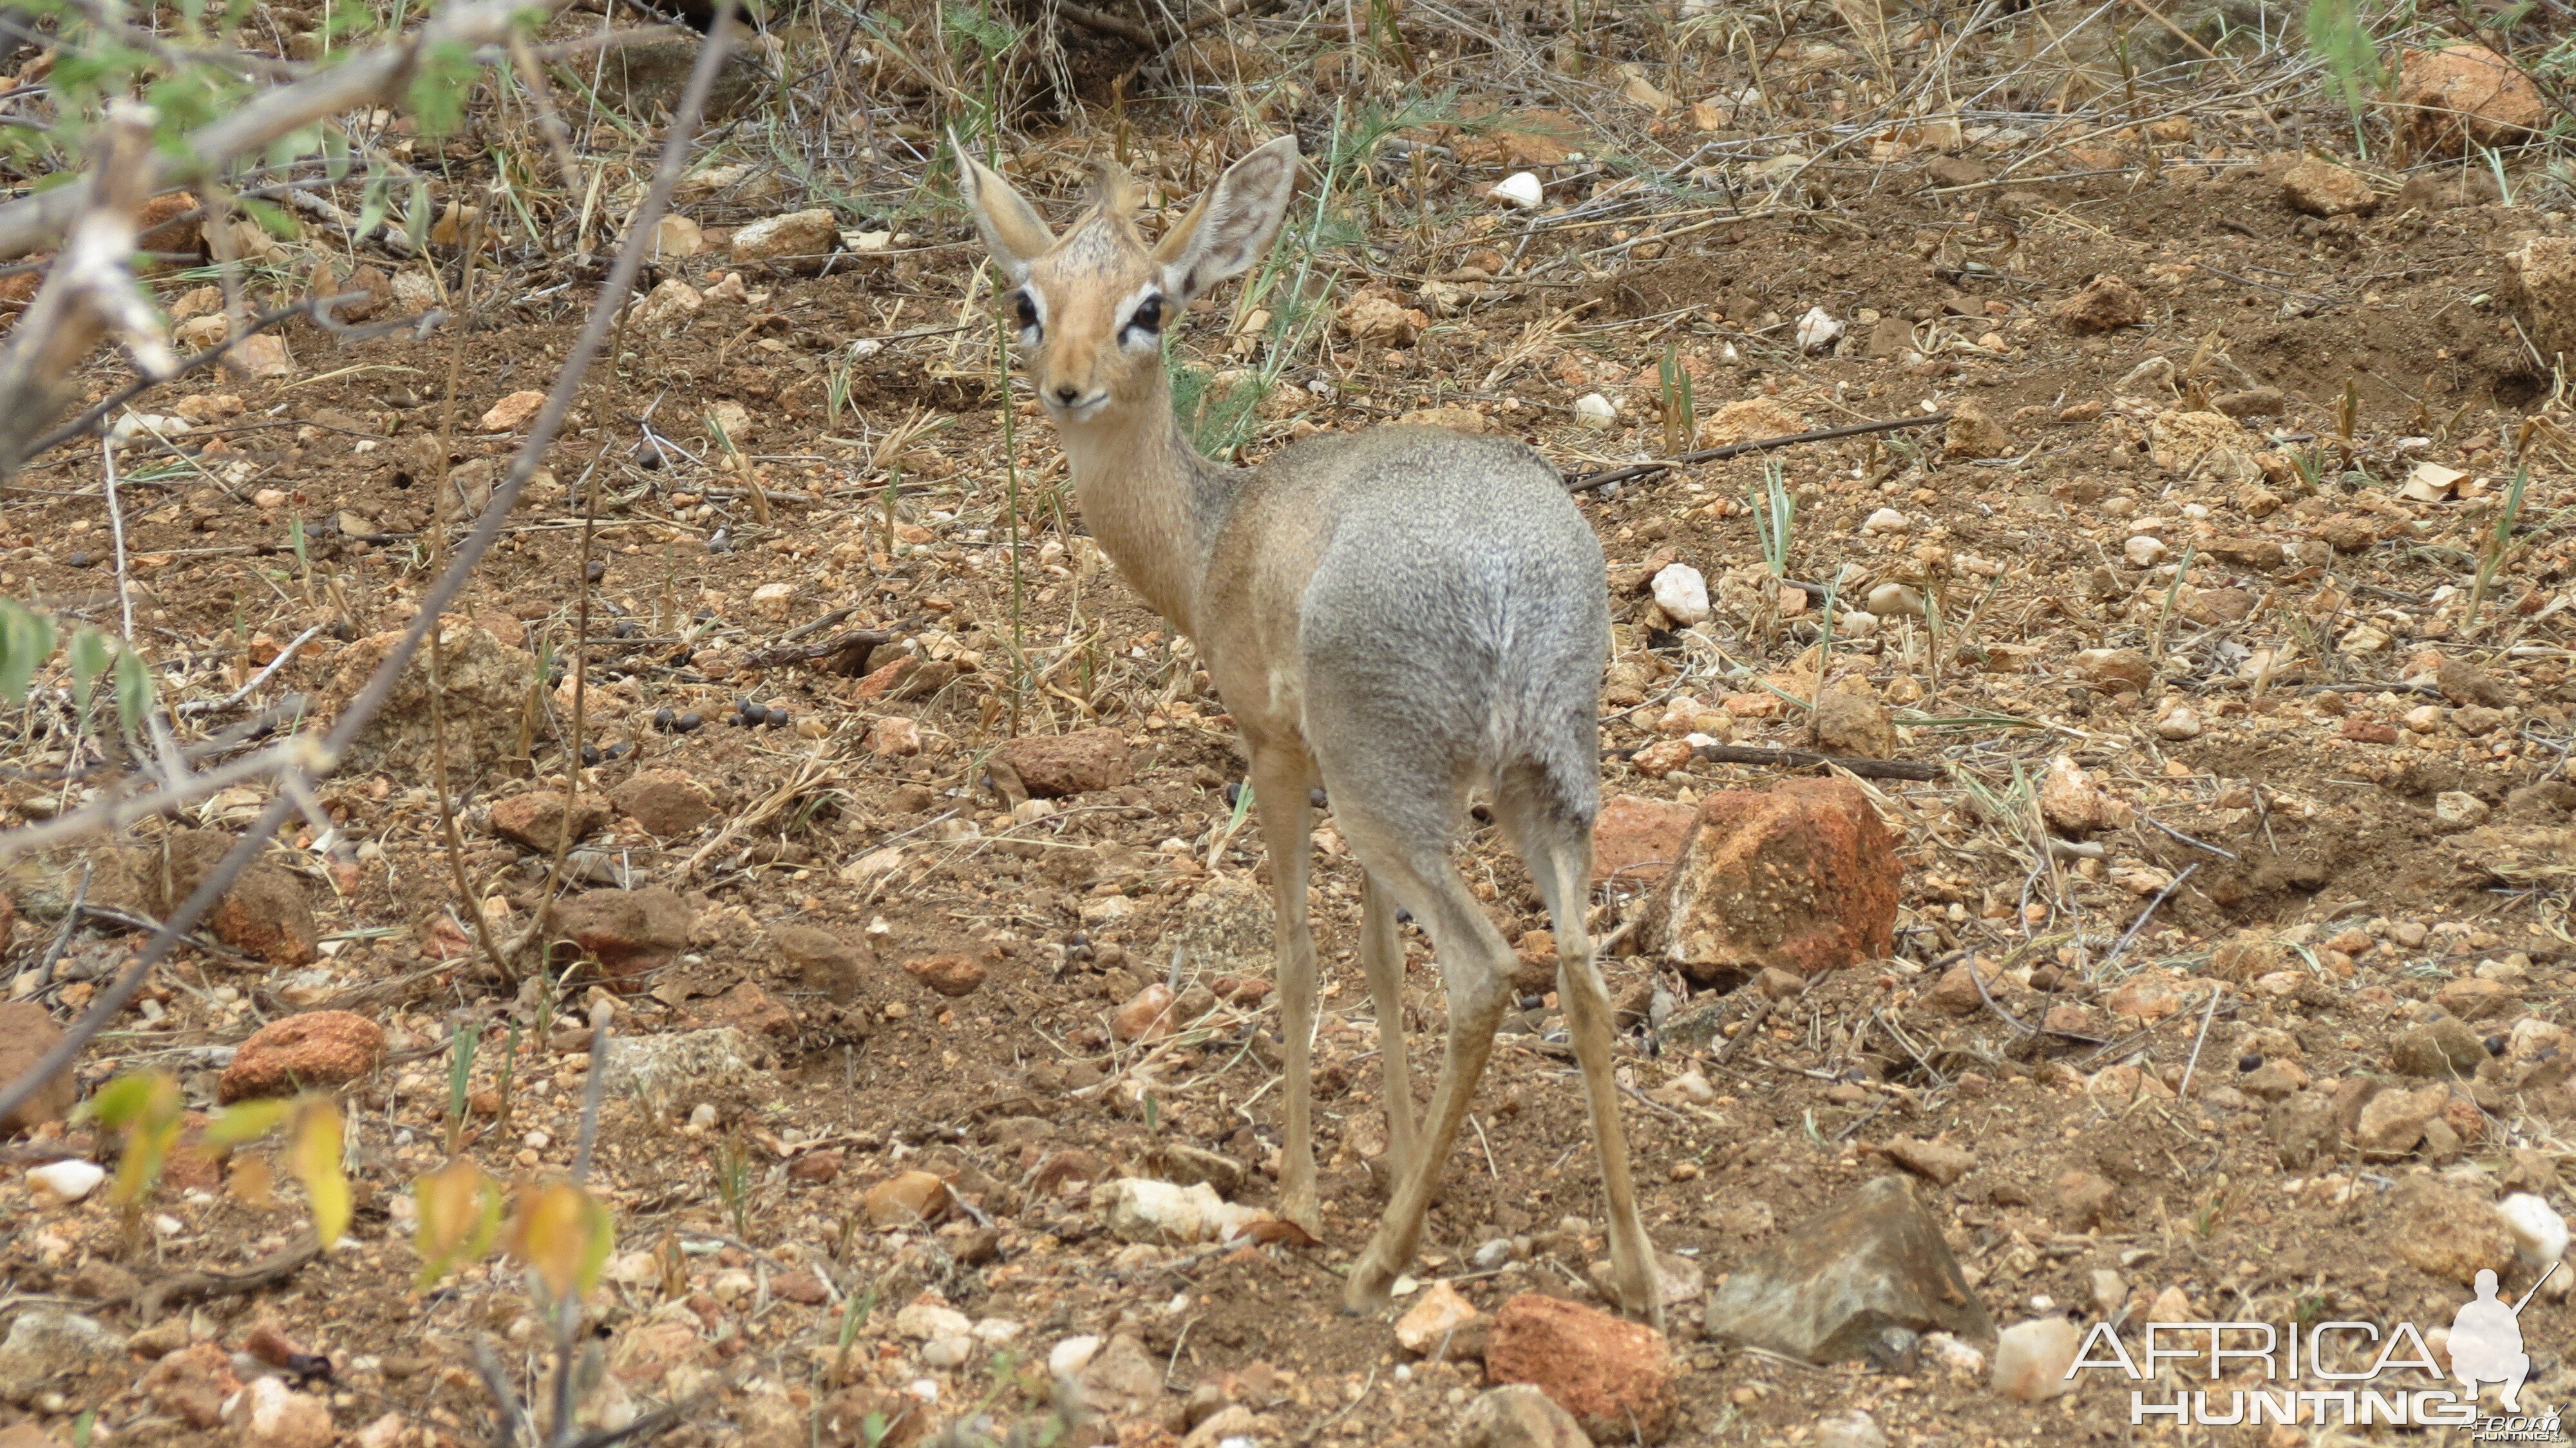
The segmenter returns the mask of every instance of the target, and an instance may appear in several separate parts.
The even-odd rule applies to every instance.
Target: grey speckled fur
[[[1317,761],[1333,798],[1360,800],[1415,837],[1453,833],[1459,793],[1527,768],[1562,828],[1587,836],[1599,805],[1596,698],[1608,652],[1608,608],[1602,550],[1551,466],[1519,442],[1401,425],[1308,440],[1264,462],[1244,492],[1297,502],[1333,517],[1299,609],[1308,739],[1325,742],[1365,729],[1365,750],[1317,749]]]

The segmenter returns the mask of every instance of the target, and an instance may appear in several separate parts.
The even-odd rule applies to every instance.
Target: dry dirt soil
[[[1971,408],[2004,437],[1909,429],[1680,468],[1579,499],[1610,557],[1617,648],[1603,708],[1604,792],[1680,802],[1774,783],[1777,770],[1699,761],[1649,777],[1629,756],[1677,733],[1804,747],[1818,690],[1862,693],[1892,710],[1895,755],[1939,776],[1868,782],[1904,862],[1895,951],[1785,996],[1691,983],[1614,954],[1625,1118],[1654,1241],[1717,1280],[1931,1139],[1965,1155],[1918,1186],[1995,1319],[2129,1316],[2176,1288],[2197,1313],[2446,1318],[2464,1295],[2442,1246],[2478,1222],[2394,1205],[2427,1173],[2474,1209],[2515,1190],[2566,1203],[2570,675],[2567,415],[2507,306],[2506,252],[2568,218],[2380,170],[2375,213],[2320,221],[2283,203],[2282,170],[2339,133],[2320,111],[2204,109],[2194,131],[2071,138],[2037,112],[1954,154],[1904,142],[1796,197],[1599,206],[1599,226],[1539,225],[1482,197],[1515,163],[1480,133],[1415,130],[1440,203],[1387,254],[1347,253],[1342,306],[1370,285],[1418,320],[1288,357],[1245,451],[1451,406],[1579,473],[1663,452],[1657,363],[1686,369],[1711,440]],[[141,1349],[0,1411],[91,1442],[206,1442],[141,1354],[282,1333],[350,1441],[480,1442],[491,1407],[470,1360],[487,1335],[521,1373],[545,1356],[517,1271],[494,1261],[417,1290],[407,1183],[443,1160],[453,1031],[480,1028],[466,1148],[504,1176],[566,1168],[590,1060],[584,1001],[609,998],[620,1039],[734,1025],[753,1054],[608,1099],[595,1172],[619,1236],[591,1329],[594,1412],[711,1390],[663,1442],[711,1444],[935,1384],[919,1422],[1040,1412],[1038,1361],[1068,1336],[1139,1336],[1174,1390],[1107,1425],[1119,1443],[1177,1442],[1190,1387],[1231,1373],[1262,1443],[1449,1443],[1481,1366],[1408,1358],[1385,1320],[1342,1316],[1337,1285],[1380,1209],[1379,1032],[1355,966],[1358,873],[1321,816],[1313,893],[1328,983],[1319,1053],[1321,1245],[1137,1246],[1108,1234],[1093,1185],[1191,1162],[1267,1206],[1280,1126],[1266,915],[1239,909],[1269,868],[1232,809],[1241,756],[1191,654],[1099,557],[1043,419],[1003,391],[964,217],[930,206],[816,277],[732,263],[724,229],[775,202],[706,208],[711,250],[655,269],[708,295],[695,310],[626,324],[458,615],[440,727],[461,847],[446,845],[425,694],[318,797],[351,855],[339,866],[305,826],[274,850],[318,922],[309,964],[192,945],[82,1061],[82,1083],[158,1065],[208,1109],[227,1046],[294,1011],[345,1007],[385,1028],[387,1063],[347,1086],[358,1215],[349,1243],[276,1282],[177,1303]],[[246,702],[334,712],[375,637],[399,628],[517,436],[476,420],[556,375],[588,284],[550,293],[485,264],[476,326],[346,344],[294,323],[290,378],[190,377],[138,405],[202,425],[118,456],[133,605],[166,702],[223,699],[294,638],[321,630]],[[1509,1022],[1425,1236],[1420,1267],[1489,1311],[1522,1291],[1592,1300],[1603,1204],[1577,1082],[1543,970]],[[2027,1404],[1938,1361],[1810,1367],[1701,1338],[1697,1300],[1673,1310],[1682,1443],[1811,1443],[1820,1419],[1863,1408],[1896,1444],[2139,1442],[2119,1383]],[[136,1332],[133,1288],[185,1270],[235,1270],[288,1242],[304,1211],[184,1163],[151,1201],[135,1248],[102,1193],[66,1209],[0,1183],[11,1302],[65,1305]],[[566,891],[666,888],[686,917],[611,963],[506,979],[484,958],[475,916],[506,944],[546,905],[554,853],[494,833],[515,797],[564,787],[578,705],[585,800],[704,797],[705,817],[660,836],[617,807],[568,856]],[[118,588],[96,445],[81,443],[27,471],[0,517],[0,588],[70,615],[111,620]],[[2294,1141],[2292,1107],[2416,1070],[2396,1038],[2443,1014],[2469,1016],[2487,1059],[2441,1065],[2455,1096],[2421,1141],[2370,1154],[2341,1130]],[[1008,738],[1114,730],[1125,777],[1026,805],[988,771]],[[12,819],[57,813],[68,752],[118,762],[59,700],[18,719]],[[138,943],[129,917],[86,917],[34,994],[66,1022]],[[1471,820],[1458,859],[1509,937],[1547,924],[1509,852]],[[2547,1292],[2522,1316],[2540,1402],[2575,1396],[2576,1314]],[[75,852],[18,879],[14,973],[54,947]],[[1827,642],[1816,593],[1772,582],[1749,507],[1774,468],[1797,509],[1785,569],[1846,612]],[[1017,1332],[943,1367],[895,1319],[925,1300]],[[1118,1013],[1163,978],[1191,901],[1205,917],[1166,1026],[1125,1040]],[[871,1220],[869,1189],[911,1170],[945,1179],[942,1219],[906,1231]],[[126,849],[245,824],[267,797],[253,786],[128,832]],[[2140,294],[2134,324],[2081,333],[2055,310],[2104,272]],[[1174,343],[1218,368],[1262,366],[1262,343],[1229,335],[1226,296]],[[1706,574],[1715,616],[1677,631],[1646,583],[1675,560]],[[1426,943],[1408,927],[1407,1029],[1435,1039],[1443,1011]],[[2222,396],[2242,428],[2212,455],[2160,441]],[[1069,131],[1025,183],[1060,220],[1075,206]],[[2511,551],[2469,609],[2516,468],[2529,468]],[[113,1149],[76,1123],[21,1141],[23,1161]],[[1641,888],[1622,877],[1597,894],[1595,934],[1616,930]],[[2058,759],[2086,774],[2069,814],[2035,793]],[[1575,160],[1536,168],[1579,206],[1600,182]],[[1798,322],[1819,307],[1846,335],[1805,351]],[[1974,962],[1993,1001],[1935,987]],[[1588,393],[1617,405],[1607,430],[1578,421]],[[2462,477],[2408,496],[2419,462]],[[2347,1439],[2247,1429],[2271,1446]]]

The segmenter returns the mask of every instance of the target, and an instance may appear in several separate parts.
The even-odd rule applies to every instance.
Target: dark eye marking
[[[1128,328],[1137,329],[1149,335],[1159,334],[1164,320],[1164,298],[1157,293],[1146,297],[1131,314],[1127,324]]]
[[[1024,290],[1011,294],[1018,323],[1022,330],[1036,330],[1041,324],[1035,303]]]

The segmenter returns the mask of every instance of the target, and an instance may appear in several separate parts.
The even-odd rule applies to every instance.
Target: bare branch
[[[0,477],[16,471],[20,445],[54,416],[77,369],[104,334],[124,336],[140,370],[157,376],[176,365],[160,338],[154,313],[137,289],[129,264],[136,245],[136,219],[151,194],[146,179],[153,115],[147,108],[119,103],[105,118],[91,175],[86,182],[46,194],[68,196],[79,211],[70,235],[46,282],[12,332],[8,349],[0,358]]]
[[[610,334],[640,272],[656,225],[682,175],[715,75],[732,41],[732,4],[725,3],[666,133],[652,185],[637,210],[583,327],[506,477],[496,487],[472,531],[420,603],[419,614],[320,742],[302,736],[288,746],[306,753],[305,779],[324,779],[383,705],[419,648],[502,532],[525,487],[558,434],[590,366]],[[118,1016],[158,965],[225,893],[298,807],[294,790],[280,788],[246,832],[170,914],[123,972],[49,1051],[0,1091],[0,1118],[15,1111],[66,1067],[106,1024]]]

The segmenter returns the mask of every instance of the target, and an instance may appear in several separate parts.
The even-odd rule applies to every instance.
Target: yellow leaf
[[[595,1286],[614,1242],[614,1227],[604,1206],[581,1187],[565,1179],[521,1188],[517,1215],[512,1225],[510,1252],[533,1272],[550,1295],[558,1300],[575,1293],[586,1293]]]
[[[232,1147],[267,1136],[282,1124],[292,1103],[284,1098],[241,1102],[217,1112],[201,1132],[201,1139],[211,1146]]]
[[[471,1158],[458,1155],[441,1168],[418,1179],[414,1189],[419,1218],[415,1244],[423,1263],[418,1283],[424,1288],[433,1284],[458,1262],[479,1259],[489,1248],[499,1228],[503,1205],[499,1186]]]
[[[342,1118],[336,1103],[328,1097],[307,1097],[298,1106],[286,1156],[289,1170],[304,1184],[310,1201],[317,1237],[326,1248],[337,1242],[348,1226],[351,1213],[351,1190],[342,1169]]]

